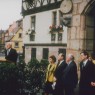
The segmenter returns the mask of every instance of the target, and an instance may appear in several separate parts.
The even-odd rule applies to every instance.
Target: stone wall
[[[68,53],[72,53],[74,54],[76,58],[76,62],[79,62],[80,61],[79,57],[81,49],[82,50],[87,50],[87,47],[92,48],[93,43],[89,43],[92,42],[93,39],[88,40],[86,40],[90,38],[88,38],[87,37],[87,30],[90,31],[94,32],[93,31],[92,28],[86,27],[87,19],[85,15],[84,16],[83,12],[85,9],[87,5],[90,0],[73,0],[73,9],[71,15],[72,13],[72,18],[70,27],[68,27],[68,34],[66,35],[68,35],[67,39],[68,37],[67,42],[67,55]],[[89,35],[91,36],[88,36],[92,38],[93,32],[92,34],[88,33],[88,35]],[[90,44],[87,44],[88,43]]]

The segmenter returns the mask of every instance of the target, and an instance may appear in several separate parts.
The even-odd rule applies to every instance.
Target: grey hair
[[[7,41],[6,46],[9,45],[12,47],[12,42],[8,42]]]
[[[69,56],[72,61],[75,59],[73,54],[68,54],[68,58]]]

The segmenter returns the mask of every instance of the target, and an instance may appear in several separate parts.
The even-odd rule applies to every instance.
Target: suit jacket
[[[63,72],[67,65],[65,61],[63,61],[58,67],[57,65],[54,75],[57,80],[56,79],[56,83],[54,93],[54,95],[64,95],[63,91],[64,91],[63,83],[62,80]]]
[[[75,88],[78,82],[77,68],[76,64],[73,60],[66,68],[64,71],[63,78],[63,83],[64,87],[73,88],[71,89]]]
[[[54,75],[56,77],[57,81],[61,83],[62,85],[62,78],[63,72],[67,65],[65,61],[64,61],[57,67],[56,68]]]
[[[9,54],[7,56],[7,50],[5,50],[5,59],[11,62],[12,62],[16,63],[18,55],[16,51],[16,50],[11,48]]]
[[[53,64],[49,64],[47,68],[46,77],[46,81],[53,82],[54,82],[54,72],[56,68],[56,64],[54,62]]]
[[[95,91],[93,94],[93,89],[91,85],[91,83],[95,78],[94,71],[95,67],[94,69],[94,64],[90,61],[88,60],[85,67],[83,67],[83,62],[80,63],[80,78],[79,87],[79,91],[80,95],[95,95]]]

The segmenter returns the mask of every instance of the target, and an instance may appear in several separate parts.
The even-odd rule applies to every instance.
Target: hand
[[[91,86],[95,86],[95,82],[91,82]]]
[[[56,83],[56,82],[53,82],[52,87],[54,91]]]

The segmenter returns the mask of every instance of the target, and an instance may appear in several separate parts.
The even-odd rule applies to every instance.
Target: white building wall
[[[30,16],[25,16],[23,19],[23,43],[26,44],[24,43],[29,43],[29,35],[26,35],[26,33],[30,27]]]
[[[27,43],[27,44],[30,43],[43,43],[43,44],[46,43],[51,43],[51,34],[49,32],[49,28],[52,24],[52,13],[53,11],[57,11],[57,25],[59,25],[59,9],[55,9],[57,10],[52,10],[38,13],[36,14],[25,16],[23,20],[23,25],[24,35],[24,39],[23,40],[24,44]],[[29,40],[29,35],[26,35],[26,31],[27,33],[28,29],[31,29],[31,16],[35,16],[34,15],[36,16],[36,22],[35,33],[36,31],[35,36],[35,41],[31,41],[31,42]],[[62,29],[64,30],[63,34],[63,38],[62,43],[67,43],[67,28],[65,27]],[[58,35],[56,33],[56,39],[55,43],[58,43],[58,39],[57,41],[58,36],[57,38]]]
[[[32,46],[31,44],[50,44],[52,45],[51,42],[52,44],[51,39],[51,32],[50,34],[49,30],[50,32],[49,27],[52,26],[52,15],[53,11],[57,11],[57,24],[59,27],[59,9],[55,9],[55,10],[46,11],[37,13],[36,14],[28,15],[23,18],[23,32],[24,30],[23,39],[23,43],[25,44],[29,44],[29,46],[25,46],[25,62],[28,63],[30,61],[31,57],[31,48],[36,48],[36,57],[39,61],[40,60],[43,58],[43,48],[48,48],[49,50],[49,56],[54,54],[57,58],[58,56],[58,54],[59,48],[66,49],[66,46],[61,46],[63,45],[59,46]],[[29,35],[26,35],[26,33],[30,28],[31,30],[31,16],[36,16],[35,36],[35,41],[30,41],[29,39]],[[64,31],[62,32],[63,34],[61,43],[63,44],[67,44],[67,27],[64,26],[63,29]],[[59,43],[58,40],[58,33],[54,33],[56,34],[56,39],[54,43],[57,43],[55,44]]]
[[[52,16],[51,11],[46,11],[48,12],[42,12],[37,14],[36,17],[36,39],[35,39],[37,43],[50,43],[51,41],[49,31],[49,27],[51,24]]]
[[[48,57],[52,55],[55,55],[56,58],[58,58],[59,51],[58,53],[60,47],[60,49],[66,49],[66,47],[60,46],[55,46],[57,47],[53,46],[42,46],[44,47],[38,46],[26,46],[25,51],[25,56],[26,54],[25,58],[25,62],[28,63],[31,59],[31,48],[36,48],[37,52],[36,50],[36,56],[37,60],[41,61],[39,60],[43,59],[43,48],[48,48],[49,50],[49,52]]]

